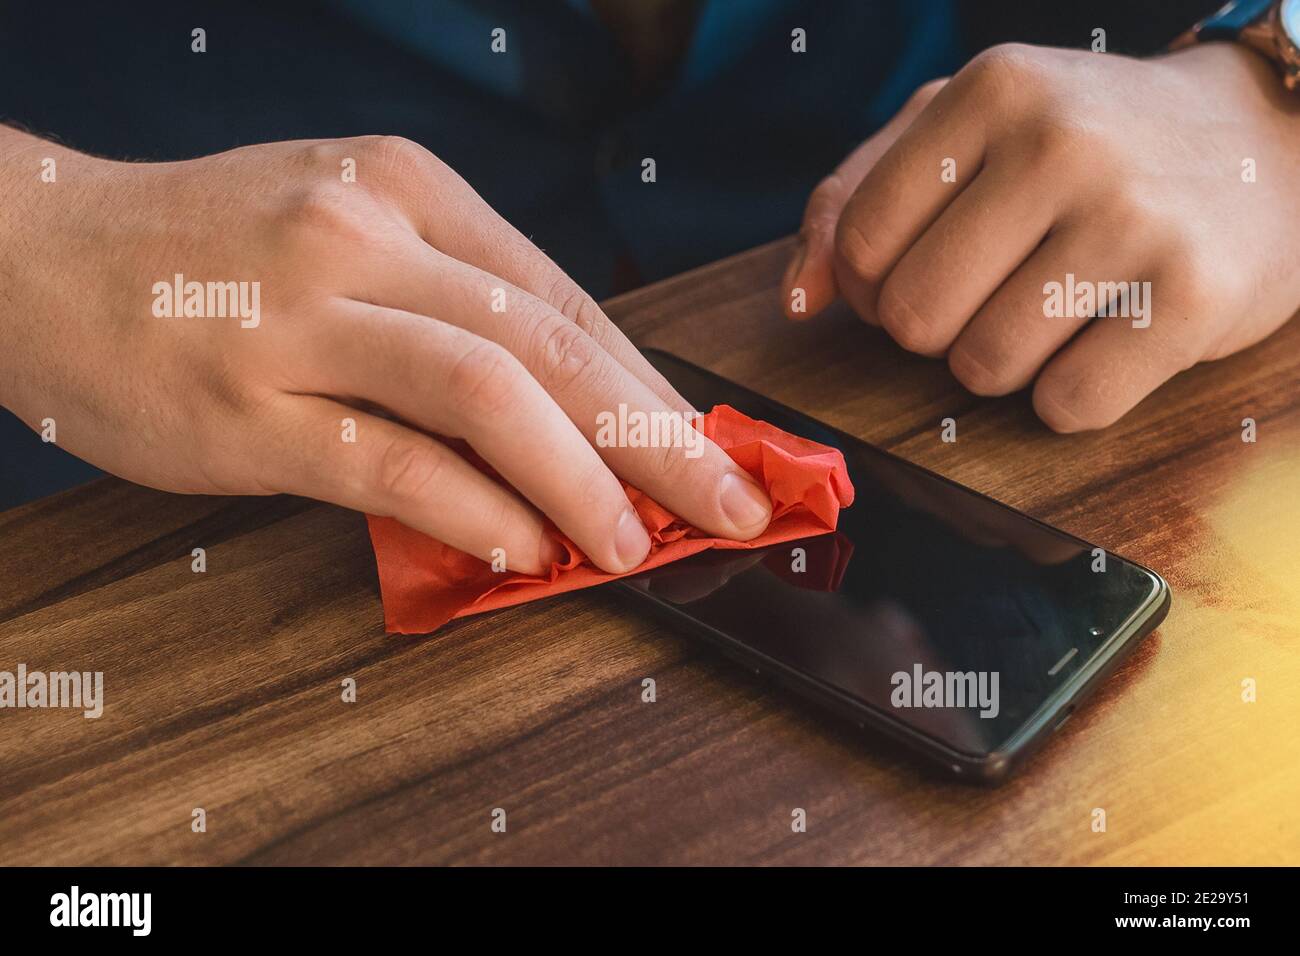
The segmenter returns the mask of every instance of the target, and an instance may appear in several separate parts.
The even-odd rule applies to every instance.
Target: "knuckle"
[[[1032,403],[1038,417],[1052,430],[1059,433],[1069,433],[1086,429],[1087,425],[1078,416],[1067,390],[1055,379],[1041,379],[1033,394]]]
[[[608,518],[610,527],[615,524],[627,499],[622,493],[616,493],[620,487],[617,481],[602,462],[598,461],[592,466],[579,468],[572,479],[572,484],[569,490],[571,501],[584,512],[594,516],[604,515]]]
[[[275,386],[262,374],[254,356],[243,352],[220,350],[206,356],[199,366],[191,368],[188,373],[205,395],[221,412],[245,421],[255,421],[269,415],[277,394]]]
[[[598,362],[599,348],[586,333],[572,322],[557,314],[539,324],[537,334],[538,342],[537,353],[547,386],[555,390],[566,390],[589,382]]]
[[[595,302],[580,286],[566,275],[561,274],[552,281],[547,300],[553,305],[579,329],[593,340],[597,345],[604,346],[609,332],[609,322]]]
[[[1033,47],[1025,44],[1007,43],[990,47],[974,57],[961,72],[965,80],[983,95],[999,99],[1010,98],[1026,85],[1040,78],[1039,62]]]
[[[1037,73],[1039,64],[1038,51],[1033,45],[1023,43],[1009,42],[994,45],[983,50],[970,61],[966,68],[977,73],[1011,77],[1017,79]]]
[[[520,402],[520,385],[522,369],[518,362],[508,351],[492,342],[483,341],[474,345],[456,360],[448,376],[449,398],[453,411],[463,419],[473,422],[494,420],[510,412]]]
[[[652,480],[662,484],[675,483],[676,479],[682,476],[687,461],[683,448],[679,442],[663,442],[657,447],[653,446],[637,449],[638,456],[642,456],[641,471]]]
[[[1035,411],[1043,422],[1055,432],[1066,433],[1100,429],[1112,424],[1120,415],[1109,410],[1109,404],[1099,392],[1097,384],[1082,378],[1071,378],[1061,375],[1044,375],[1035,387],[1032,400]]]
[[[908,351],[921,354],[929,354],[942,349],[944,343],[940,342],[928,323],[893,283],[887,283],[881,292],[878,303],[878,314],[882,325],[890,335],[900,346]]]
[[[339,168],[339,164],[346,151],[340,151],[336,140],[313,140],[303,145],[300,151],[301,160],[309,170],[319,172],[332,173]]]
[[[417,143],[402,136],[390,135],[371,135],[357,138],[358,151],[365,157],[366,164],[382,177],[401,176],[431,168],[434,160],[433,154]]]
[[[271,393],[269,389],[260,388],[235,375],[223,372],[215,374],[208,381],[208,391],[210,396],[215,399],[217,406],[233,416],[246,421],[257,421],[264,411]]]
[[[1088,126],[1056,115],[1041,116],[1032,124],[1028,132],[1027,153],[1036,165],[1057,171],[1074,169],[1086,162],[1095,164],[1103,160],[1102,156],[1109,148],[1104,137]]]
[[[835,247],[837,256],[860,278],[869,284],[877,282],[883,277],[888,266],[887,258],[875,249],[866,233],[857,223],[851,206],[839,219],[835,235]]]
[[[322,236],[335,239],[361,240],[366,236],[366,219],[357,207],[352,193],[338,185],[318,182],[305,185],[291,194],[282,211],[284,227],[294,235]]]
[[[1015,384],[1006,363],[994,360],[973,347],[958,344],[949,354],[949,368],[956,379],[969,391],[978,396],[992,396],[1006,394],[1014,390]]]
[[[480,513],[480,526],[484,532],[482,538],[484,544],[482,557],[485,561],[491,558],[493,549],[501,547],[508,558],[514,556],[514,549],[510,546],[524,528],[524,523],[520,519],[519,505],[511,495],[494,495]]]
[[[399,439],[391,442],[383,451],[378,461],[378,473],[376,479],[380,493],[389,500],[404,501],[417,501],[427,496],[429,490],[437,485],[442,478],[444,466],[442,457],[431,452],[430,448],[418,442]]]

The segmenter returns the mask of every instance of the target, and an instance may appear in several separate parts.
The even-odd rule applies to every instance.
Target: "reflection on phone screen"
[[[984,754],[996,749],[1152,595],[1156,580],[1145,570],[1111,554],[1095,554],[1089,546],[974,493],[687,366],[652,354],[652,360],[697,408],[724,402],[751,416],[842,450],[857,494],[834,533],[749,551],[712,551],[626,580],[629,585],[683,610],[707,626],[826,685],[891,715],[965,753]],[[929,673],[975,675],[969,707],[926,706],[916,689]]]

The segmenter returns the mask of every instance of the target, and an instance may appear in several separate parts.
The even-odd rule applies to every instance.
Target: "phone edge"
[[[622,580],[616,584],[661,618],[680,624],[730,659],[756,672],[773,674],[787,690],[865,729],[869,727],[944,769],[951,778],[991,785],[1000,784],[1053,734],[1083,701],[1163,622],[1172,604],[1172,591],[1159,572],[1107,548],[1106,552],[1151,576],[1154,588],[1145,602],[1091,655],[1087,664],[1049,697],[998,749],[982,755],[961,752],[865,703],[821,683],[779,661],[762,654],[699,621],[690,614]],[[867,444],[876,452],[913,469],[991,501],[1025,519],[1091,548],[1096,545],[994,498],[766,396],[753,394],[789,413],[856,442]],[[655,353],[747,392],[753,390],[665,350],[649,346],[643,353]]]

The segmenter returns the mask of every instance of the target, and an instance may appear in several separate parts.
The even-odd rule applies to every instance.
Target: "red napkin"
[[[602,583],[655,568],[709,549],[751,549],[834,531],[841,508],[851,506],[854,494],[841,451],[788,433],[769,424],[749,418],[728,405],[719,405],[698,422],[697,427],[765,488],[773,504],[773,518],[765,533],[747,543],[711,537],[678,519],[642,492],[624,484],[628,497],[650,533],[652,548],[642,565],[624,575],[607,573],[592,565],[572,541],[555,532],[567,556],[541,577],[513,572],[494,572],[488,563],[413,530],[388,517],[367,516],[377,564],[388,633],[426,633],[457,617],[498,609]]]

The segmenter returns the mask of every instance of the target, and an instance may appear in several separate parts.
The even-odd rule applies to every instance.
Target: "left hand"
[[[1178,371],[1252,345],[1277,329],[1300,307],[1300,96],[1287,94],[1273,68],[1256,54],[1235,44],[1211,43],[1152,60],[1016,45],[991,48],[952,78],[923,86],[896,118],[852,154],[810,197],[798,248],[782,285],[788,314],[797,288],[805,291],[807,318],[841,295],[867,321],[881,325],[901,346],[922,355],[945,356],[954,375],[976,395],[1002,395],[1034,383],[1033,408],[1052,429],[1064,432],[1106,427]],[[1078,283],[1150,283],[1146,317],[1094,317],[1085,306],[1048,317],[1046,285],[1067,282],[1067,273]],[[941,175],[955,163],[955,182]]]

